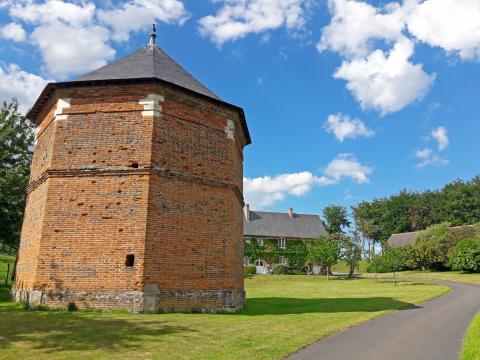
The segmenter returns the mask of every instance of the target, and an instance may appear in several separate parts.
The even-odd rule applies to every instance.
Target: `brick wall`
[[[245,143],[238,112],[230,107],[197,97],[171,86],[151,83],[138,84],[66,87],[57,90],[41,112],[20,249],[17,278],[14,290],[15,299],[59,307],[74,301],[78,307],[111,308],[125,308],[132,311],[210,311],[240,308],[244,303],[242,257],[243,250],[242,203],[242,150]],[[160,117],[145,116],[144,105],[138,103],[150,94],[162,95],[164,99]],[[226,135],[228,119],[235,124],[234,140]],[[135,255],[134,267],[125,267],[125,261],[128,254]]]

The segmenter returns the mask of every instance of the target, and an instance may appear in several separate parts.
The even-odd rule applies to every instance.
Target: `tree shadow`
[[[236,314],[241,315],[255,316],[262,315],[280,315],[293,314],[316,313],[331,313],[354,312],[375,312],[391,310],[418,308],[416,305],[389,297],[346,298],[292,298],[270,297],[264,298],[248,298],[245,308]]]

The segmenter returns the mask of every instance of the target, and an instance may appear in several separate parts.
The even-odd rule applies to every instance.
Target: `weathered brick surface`
[[[170,86],[151,83],[139,84],[65,87],[57,89],[39,116],[39,126],[19,255],[18,271],[13,293],[16,300],[62,308],[72,301],[78,308],[123,309],[135,311],[201,311],[235,310],[244,305],[242,254],[242,150],[245,143],[238,112],[233,108],[197,97]],[[151,94],[164,96],[161,115],[157,117],[141,115],[145,107],[138,102]],[[229,120],[235,123],[235,140],[228,137],[225,129]],[[60,112],[56,106],[58,99],[68,99],[69,105]],[[135,254],[134,267],[126,267],[125,261],[128,254]]]

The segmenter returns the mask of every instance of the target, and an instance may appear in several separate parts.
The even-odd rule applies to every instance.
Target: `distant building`
[[[388,245],[391,247],[399,248],[400,247],[404,247],[411,244],[415,243],[421,231],[414,231],[416,232],[412,232],[400,233],[392,234],[388,240]]]
[[[388,245],[395,248],[404,247],[415,243],[422,231],[416,231],[414,232],[409,232],[392,234],[388,240]],[[450,231],[453,232],[462,231],[461,229],[466,227],[470,233],[474,231],[473,225],[464,225],[462,226],[455,226],[450,228]],[[472,235],[473,237],[473,232]]]
[[[266,240],[270,241],[274,240],[279,249],[288,249],[289,243],[301,241],[311,241],[318,237],[327,233],[323,223],[318,215],[300,214],[295,213],[291,207],[287,213],[256,211],[250,210],[248,203],[244,208],[244,242],[257,241],[259,246],[264,246]],[[246,256],[244,260],[244,265],[255,265],[257,269],[257,273],[263,274],[270,273],[273,263],[268,262],[263,259],[257,259],[253,262]],[[279,256],[277,264],[287,264],[287,259],[283,256]]]

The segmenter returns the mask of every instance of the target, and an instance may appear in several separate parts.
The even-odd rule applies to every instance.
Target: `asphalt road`
[[[458,359],[464,334],[476,313],[480,310],[480,286],[456,283],[441,283],[450,287],[452,291],[448,294],[410,309],[401,310],[392,314],[365,323],[333,336],[324,339],[294,354],[287,358],[293,360],[305,360],[309,359],[328,360],[451,360]]]

